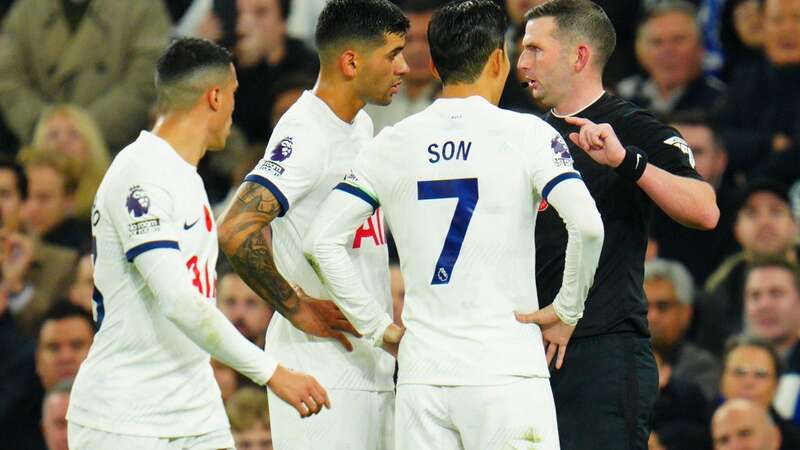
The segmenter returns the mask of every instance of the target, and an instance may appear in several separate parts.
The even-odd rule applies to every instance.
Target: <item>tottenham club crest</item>
[[[289,137],[286,137],[279,142],[271,152],[270,160],[279,162],[283,161],[290,157],[292,153],[293,143],[293,138]]]
[[[568,148],[566,144],[560,135],[557,135],[552,138],[550,143],[552,151],[554,152],[554,161],[557,166],[571,166],[573,162],[571,155]]]
[[[132,216],[134,218],[142,217],[148,213],[150,205],[150,198],[138,184],[129,188],[129,194],[126,200],[126,206],[128,211]]]

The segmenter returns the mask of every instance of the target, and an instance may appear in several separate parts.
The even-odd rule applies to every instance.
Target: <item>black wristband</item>
[[[637,147],[633,146],[625,146],[626,153],[622,163],[614,169],[619,176],[634,182],[638,181],[644,173],[648,161],[648,157],[646,153]]]

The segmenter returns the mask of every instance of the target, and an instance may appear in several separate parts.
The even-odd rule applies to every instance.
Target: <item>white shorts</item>
[[[309,418],[301,419],[298,412],[290,405],[283,401],[268,390],[269,411],[273,446],[275,450],[307,450],[314,449],[337,450],[392,450],[394,446],[394,392],[382,392],[328,389],[328,394],[332,409],[324,409],[318,414]]]
[[[525,378],[505,385],[487,386],[458,386],[448,387],[425,385],[400,385],[397,390],[396,427],[397,432],[396,450],[554,450],[560,449],[555,407],[549,380],[545,378]]]
[[[68,445],[70,450],[215,450],[234,450],[234,441],[229,428],[197,436],[165,438],[116,434],[85,427],[68,421]]]

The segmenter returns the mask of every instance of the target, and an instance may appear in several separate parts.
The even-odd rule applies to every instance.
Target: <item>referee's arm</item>
[[[701,180],[673,174],[647,162],[647,154],[633,147],[623,147],[610,124],[596,124],[586,118],[570,117],[565,121],[579,127],[579,132],[570,134],[570,139],[597,162],[615,168],[620,175],[635,181],[642,190],[668,215],[676,221],[688,227],[706,230],[715,228],[719,218],[719,211],[714,190],[709,184]]]

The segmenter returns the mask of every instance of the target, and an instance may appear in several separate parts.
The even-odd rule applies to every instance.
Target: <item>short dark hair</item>
[[[597,52],[599,67],[604,67],[616,47],[616,32],[611,22],[602,7],[589,0],[550,0],[530,10],[525,16],[526,22],[534,19],[546,17],[553,17],[558,29],[557,33],[563,33],[572,38],[580,36],[587,38]]]
[[[403,36],[407,33],[409,26],[409,21],[400,8],[387,0],[329,0],[323,9],[318,19],[315,32],[315,43],[321,53],[336,45],[358,41],[374,44],[384,44],[386,34],[395,34]]]
[[[735,350],[742,347],[753,347],[761,349],[768,353],[774,368],[776,380],[780,378],[783,370],[781,359],[773,345],[768,341],[762,338],[755,336],[743,334],[729,337],[725,344],[725,351],[723,357],[723,370],[727,365],[727,361],[731,353]]]
[[[22,166],[8,156],[0,156],[0,169],[10,170],[15,175],[15,185],[21,200],[25,200],[27,197],[27,177]]]
[[[498,5],[490,0],[467,0],[460,2],[452,2],[437,10],[431,19],[428,30],[428,39],[433,62],[443,84],[472,83],[479,77],[491,54],[498,48],[503,49],[505,42],[505,33],[508,27],[506,16]]]
[[[199,73],[209,71],[219,72],[227,74],[233,61],[232,53],[210,40],[197,38],[186,37],[174,40],[157,60],[156,67],[155,84],[158,96],[159,109],[184,103],[189,100],[184,97],[187,90],[192,100],[201,93],[200,88],[205,89],[206,85],[201,83],[202,87],[192,80]],[[178,85],[183,85],[181,89],[174,89]]]
[[[92,316],[92,315],[85,310],[73,304],[64,298],[54,303],[46,312],[41,321],[40,332],[42,327],[49,321],[58,321],[73,318],[83,319],[94,333],[96,330],[96,325]]]
[[[785,256],[775,255],[759,255],[747,264],[744,281],[746,281],[751,273],[756,270],[762,268],[780,268],[788,271],[791,275],[794,286],[798,293],[800,293],[800,269],[797,264],[790,261]]]

